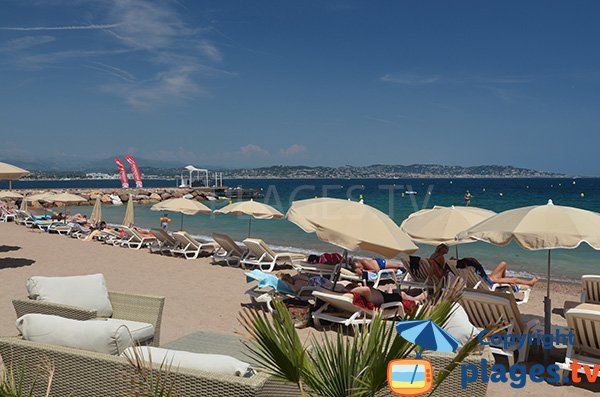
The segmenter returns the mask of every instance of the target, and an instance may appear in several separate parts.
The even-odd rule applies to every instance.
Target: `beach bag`
[[[300,329],[307,327],[309,325],[310,313],[310,305],[302,302],[295,302],[291,303],[286,303],[286,307],[287,307],[295,327],[295,328]]]

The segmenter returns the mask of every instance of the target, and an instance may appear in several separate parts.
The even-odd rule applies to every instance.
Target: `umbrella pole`
[[[252,236],[251,235],[251,222],[252,218],[250,215],[249,219],[248,230],[248,237]]]
[[[13,181],[9,180],[9,190],[12,190],[12,182]]]
[[[460,259],[459,258],[458,248],[458,244],[456,244],[455,247],[455,252],[456,260]]]
[[[344,248],[342,262],[341,260],[336,266],[334,270],[334,275],[332,280],[333,284],[332,291],[335,291],[335,287],[339,279],[341,271],[341,269],[344,263],[347,263],[348,259],[348,251]]]
[[[550,294],[551,257],[551,250],[548,250],[547,263],[547,292],[544,298],[544,314],[545,312],[544,321],[544,331],[547,336],[551,333],[551,310],[552,310]],[[543,349],[544,361],[546,363],[548,363],[550,359],[550,353],[548,349]]]

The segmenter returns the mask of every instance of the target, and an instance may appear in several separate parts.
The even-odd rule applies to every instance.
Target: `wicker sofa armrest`
[[[129,320],[143,322],[153,324],[155,331],[153,342],[153,346],[159,346],[160,340],[160,331],[165,297],[133,294],[119,292],[109,291],[109,297],[113,310],[112,318]]]
[[[26,299],[15,299],[12,301],[17,317],[18,318],[26,314],[34,313],[54,315],[77,320],[89,320],[97,317],[97,312],[95,310],[72,306],[25,298]]]

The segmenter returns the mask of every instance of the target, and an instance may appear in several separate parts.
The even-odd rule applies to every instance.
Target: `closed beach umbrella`
[[[13,200],[18,199],[24,197],[20,194],[12,191],[3,191],[1,192],[0,193],[0,199],[11,199]]]
[[[29,175],[29,171],[23,169],[7,163],[0,162],[0,180],[9,180],[9,189],[12,188],[11,181],[18,179],[24,176]]]
[[[183,215],[195,215],[201,213],[208,214],[212,212],[210,208],[203,204],[195,200],[188,199],[184,198],[175,198],[173,199],[169,199],[158,203],[152,206],[150,210],[157,211],[166,211],[177,212],[181,213],[181,229],[183,229]]]
[[[336,245],[344,249],[344,262],[346,262],[348,251],[364,250],[376,253],[387,258],[391,258],[401,253],[413,254],[418,248],[402,230],[384,213],[374,208],[362,203],[345,200],[329,198],[317,198],[293,202],[287,213],[287,218],[308,233],[315,233],[320,240]],[[341,262],[335,269],[334,285],[339,275],[342,264]]]
[[[420,358],[423,350],[428,350],[438,352],[443,352],[450,353],[455,351],[459,345],[458,341],[451,335],[441,328],[431,320],[406,320],[397,322],[396,326],[396,330],[401,337],[421,348],[417,353],[417,358]]]
[[[245,215],[250,216],[249,220],[248,235],[250,237],[251,229],[251,222],[252,218],[261,219],[280,219],[284,217],[282,213],[276,209],[266,204],[251,200],[249,201],[244,201],[230,204],[220,209],[213,211],[216,213],[226,214]]]
[[[450,245],[455,245],[465,243],[470,243],[477,240],[472,239],[456,240],[456,235],[461,232],[495,215],[495,212],[488,210],[474,207],[454,206],[449,207],[435,206],[431,209],[424,209],[411,214],[401,223],[400,228],[410,236],[415,242],[433,245],[443,244]],[[458,250],[456,247],[456,255],[458,260]]]
[[[102,218],[101,202],[101,198],[102,197],[98,196],[95,202],[90,218],[90,223],[94,225],[98,225],[101,222]]]
[[[21,202],[20,209],[20,210],[26,212],[28,209],[28,201],[26,197],[25,196]]]
[[[590,211],[571,207],[554,205],[550,199],[547,205],[518,208],[500,213],[461,233],[456,237],[460,239],[472,238],[501,246],[505,246],[514,241],[523,248],[529,250],[548,250],[547,263],[547,292],[544,300],[545,314],[545,333],[550,333],[551,300],[550,295],[551,265],[551,249],[574,249],[584,242],[596,250],[600,250],[600,214]]]
[[[130,193],[128,201],[124,218],[122,223],[124,226],[131,227],[134,225],[134,206],[131,194]]]

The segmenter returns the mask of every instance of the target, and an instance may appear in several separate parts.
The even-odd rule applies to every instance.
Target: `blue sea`
[[[464,205],[463,195],[469,189],[473,197],[470,205],[492,210],[497,212],[524,206],[545,204],[551,198],[555,204],[578,207],[600,212],[600,179],[593,178],[561,179],[538,178],[534,179],[469,179],[236,179],[224,180],[226,186],[263,189],[264,201],[285,213],[293,200],[325,196],[358,200],[362,197],[366,203],[387,213],[399,224],[412,212],[437,205]],[[478,242],[459,246],[460,257],[475,256],[488,268],[492,268],[501,260],[506,260],[512,272],[525,275],[544,275],[546,271],[546,252],[536,252],[526,251],[513,244],[507,247],[497,247]],[[314,235],[305,233],[295,225],[285,220],[254,220],[252,222],[252,236],[262,238],[269,243],[280,248],[305,252],[336,251],[335,247],[319,241]],[[552,257],[552,274],[556,279],[575,280],[583,274],[600,272],[600,253],[583,244],[579,249],[554,251]],[[248,218],[239,215],[201,215],[183,216],[183,227],[196,236],[206,238],[216,231],[230,234],[235,239],[240,241],[248,235]],[[15,181],[12,188],[119,187],[119,180],[72,180],[68,181]],[[145,227],[158,227],[161,213],[151,211],[149,205],[136,207],[136,224]],[[108,222],[119,223],[124,216],[125,206],[103,206],[103,215]],[[145,186],[162,187],[175,187],[175,180],[147,180]],[[173,221],[171,229],[180,229],[181,214],[171,214]],[[428,256],[434,247],[423,245],[417,255]],[[222,200],[206,203],[214,209],[228,204]],[[72,211],[89,212],[92,208],[76,207]],[[417,191],[416,195],[402,194],[406,191]]]

